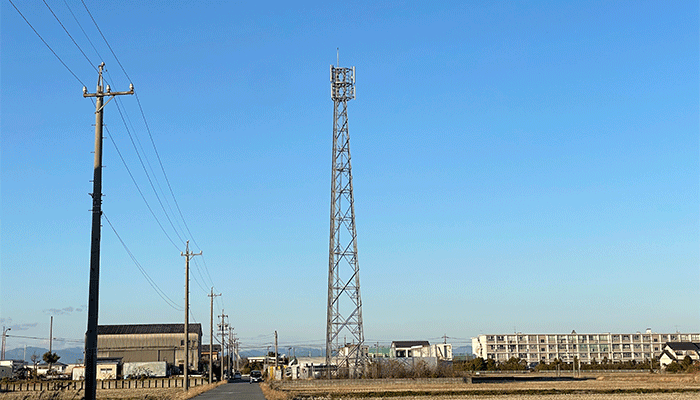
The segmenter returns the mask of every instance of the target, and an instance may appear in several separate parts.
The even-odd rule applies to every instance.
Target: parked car
[[[263,380],[261,371],[257,370],[252,370],[250,373],[249,383],[258,382],[262,382]]]
[[[242,378],[242,376],[240,372],[241,371],[235,371],[233,375],[233,379],[236,380],[238,380]]]

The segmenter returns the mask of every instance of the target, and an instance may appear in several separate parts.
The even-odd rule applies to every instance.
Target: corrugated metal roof
[[[427,341],[394,341],[393,343],[392,341],[392,346],[396,348],[408,348],[418,346],[429,346],[429,342]]]
[[[127,325],[98,325],[98,335],[109,335],[132,334],[159,334],[184,333],[184,324],[131,324]],[[202,328],[200,323],[193,323],[188,326],[189,333],[194,333],[202,335]]]

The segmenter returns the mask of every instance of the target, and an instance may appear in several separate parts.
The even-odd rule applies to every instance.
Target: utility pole
[[[210,337],[209,360],[209,384],[213,383],[213,348],[214,344],[213,335],[213,302],[214,298],[222,294],[215,295],[213,291],[213,286],[211,289],[211,294],[207,295],[210,297]]]
[[[275,332],[275,371],[277,371],[278,365],[278,335],[276,330]]]
[[[1,354],[0,359],[5,360],[6,342],[7,331],[11,330],[11,328],[10,327],[6,328],[3,325],[2,341]],[[25,346],[25,354],[26,352],[26,344]],[[25,360],[26,358],[26,353],[25,355]]]
[[[221,351],[222,351],[220,364],[221,370],[221,380],[225,379],[224,378],[224,352],[225,338],[225,334],[224,330],[226,329],[227,325],[224,321],[224,318],[229,317],[223,313],[223,308],[222,310],[222,314],[220,315],[221,319],[220,330],[221,328]]]
[[[88,316],[85,345],[85,400],[96,400],[97,359],[98,331],[99,281],[101,231],[102,177],[103,107],[117,95],[130,95],[134,93],[133,83],[129,85],[130,90],[123,92],[111,92],[109,84],[103,92],[103,80],[102,73],[105,65],[103,61],[99,66],[97,88],[95,93],[88,93],[87,88],[83,86],[83,97],[96,97],[96,107],[94,169],[92,200],[92,221],[90,266],[88,312]],[[104,97],[111,97],[107,102],[103,104]]]
[[[228,350],[229,358],[227,364],[230,378],[231,376],[232,378],[232,373],[231,373],[233,365],[233,362],[231,358],[233,356],[235,359],[235,354],[233,354],[233,349],[232,334],[233,328],[229,326],[228,333]]]
[[[189,391],[189,378],[188,374],[189,366],[189,321],[189,263],[190,259],[198,255],[202,255],[202,252],[196,253],[191,253],[189,250],[189,239],[186,243],[186,252],[180,255],[186,257],[186,269],[185,302],[185,318],[184,327],[185,341],[184,378],[184,390]]]
[[[347,102],[355,98],[355,68],[341,68],[330,65],[331,97],[334,103],[333,145],[330,223],[326,344],[326,356],[327,378],[331,378],[331,365],[337,365],[337,372],[346,369],[351,377],[356,378],[367,362],[361,350],[364,343],[357,244],[348,124]],[[340,340],[342,331],[350,332],[356,346],[351,347],[344,357],[340,357]],[[341,299],[351,302],[341,305]]]

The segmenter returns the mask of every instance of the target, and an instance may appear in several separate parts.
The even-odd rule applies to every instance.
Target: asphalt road
[[[232,399],[239,400],[266,400],[258,383],[249,383],[246,376],[243,380],[239,380],[219,386],[193,398],[196,400],[228,400]]]

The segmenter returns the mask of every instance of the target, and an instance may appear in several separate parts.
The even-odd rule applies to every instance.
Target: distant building
[[[686,342],[669,342],[664,345],[662,354],[659,359],[661,368],[663,369],[673,362],[682,362],[686,356],[689,356],[694,362],[700,360],[700,343]]]
[[[666,334],[654,333],[648,328],[645,333],[612,333],[579,334],[574,331],[570,334],[526,334],[522,333],[508,334],[487,334],[472,338],[472,347],[474,356],[497,361],[506,361],[513,357],[525,360],[530,363],[537,363],[543,361],[550,362],[556,359],[570,363],[576,358],[583,363],[599,362],[606,360],[613,362],[624,362],[628,361],[645,362],[652,358],[657,359],[661,356],[666,342],[700,342],[700,333],[680,333]]]
[[[201,361],[204,363],[208,363],[209,361],[210,349],[210,345],[206,344],[202,345],[201,357]],[[221,345],[219,344],[214,344],[212,350],[212,359],[214,363],[218,362],[219,358],[219,353],[221,350]]]
[[[428,341],[392,341],[389,356],[391,358],[409,358],[413,357],[428,358],[434,358],[438,361],[452,361],[453,357],[452,350],[452,345],[447,343],[430,345]]]
[[[138,325],[98,325],[98,357],[120,357],[126,362],[165,361],[171,365],[177,366],[182,370],[184,366],[185,350],[184,324],[142,324]],[[188,340],[189,348],[189,369],[194,370],[199,370],[202,345],[202,328],[200,323],[189,324]]]

